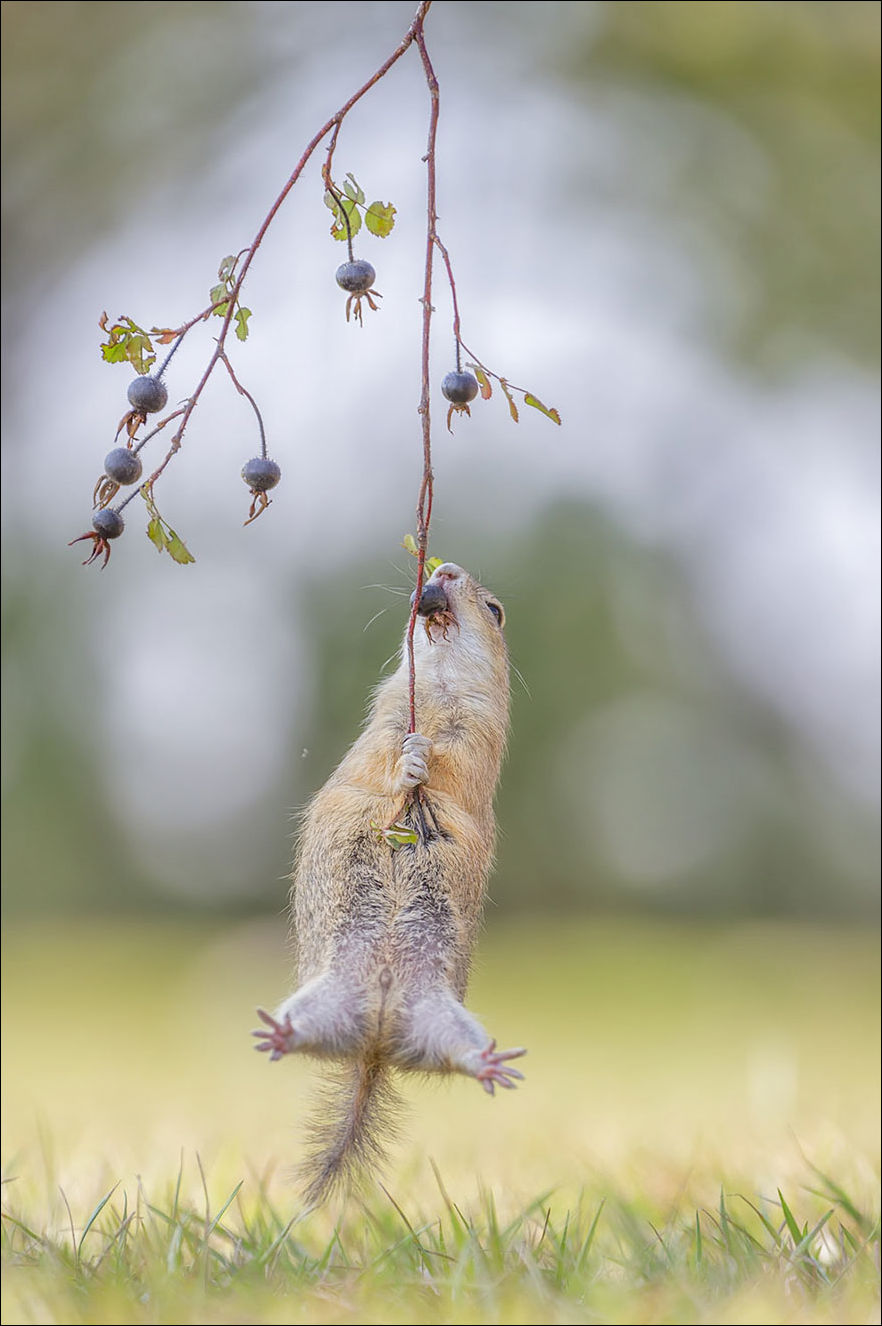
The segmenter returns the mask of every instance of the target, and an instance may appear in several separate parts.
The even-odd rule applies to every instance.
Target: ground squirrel
[[[508,1063],[525,1050],[501,1051],[462,1002],[496,838],[493,799],[506,739],[510,697],[502,604],[458,565],[444,562],[428,579],[419,604],[422,621],[415,634],[417,732],[409,735],[409,685],[406,649],[399,669],[377,688],[365,729],[305,811],[291,895],[299,987],[272,1015],[259,1011],[264,1024],[256,1047],[275,1060],[295,1050],[344,1062],[345,1081],[329,1095],[310,1128],[316,1145],[304,1168],[307,1198],[314,1203],[381,1157],[388,1117],[390,1069],[472,1075],[491,1096],[496,1086],[511,1088],[522,1075]],[[394,849],[381,833],[384,827],[404,823],[418,838]]]

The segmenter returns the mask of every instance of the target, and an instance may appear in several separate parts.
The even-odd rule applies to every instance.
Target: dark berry
[[[442,585],[436,582],[430,582],[424,588],[418,606],[418,613],[423,616],[430,617],[438,613],[447,611],[449,607],[448,597]]]
[[[363,294],[370,290],[376,278],[376,271],[369,262],[362,260],[356,260],[343,263],[338,268],[336,274],[336,280],[339,286],[348,293],[357,294]]]
[[[273,488],[279,483],[281,476],[281,469],[275,461],[262,457],[257,457],[248,461],[241,471],[243,480],[253,492],[265,492]]]
[[[168,398],[167,388],[159,378],[148,375],[136,377],[129,385],[127,393],[129,402],[134,409],[146,414],[161,411],[166,405]]]
[[[104,464],[106,475],[117,484],[128,485],[135,483],[142,475],[142,463],[139,456],[132,450],[126,447],[117,447],[107,454]]]
[[[443,380],[441,390],[446,399],[455,405],[464,405],[474,400],[479,390],[479,384],[474,375],[468,372],[460,371],[452,371],[447,374]]]
[[[100,537],[108,540],[118,538],[124,531],[124,521],[121,515],[111,508],[105,508],[97,511],[92,519],[93,528]]]

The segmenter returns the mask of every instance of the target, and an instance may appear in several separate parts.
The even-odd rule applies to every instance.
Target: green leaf
[[[347,198],[358,204],[364,204],[365,200],[365,195],[358,184],[353,174],[349,172],[346,177],[343,188]]]
[[[216,304],[224,300],[228,295],[228,288],[226,283],[220,283],[211,288],[209,295],[210,303]]]
[[[413,535],[409,533],[404,536],[402,540],[401,546],[413,556],[419,556],[419,550],[418,545]]]
[[[158,516],[154,516],[150,520],[147,527],[147,533],[148,539],[152,542],[160,553],[166,548],[166,541],[161,522]]]
[[[509,389],[508,384],[504,378],[500,380],[500,386],[508,402],[510,413],[512,418],[515,423],[519,422],[519,415],[517,407]]]
[[[443,565],[444,559],[436,557],[428,558],[425,563],[425,568],[430,577],[439,566]]]
[[[473,364],[468,365],[474,372],[479,384],[482,399],[487,400],[491,398],[492,394],[492,386],[484,370],[480,366]]]
[[[107,315],[103,314],[99,322],[101,329],[107,333],[107,341],[101,344],[101,354],[106,362],[130,362],[140,374],[146,373],[155,361],[156,355],[150,337],[147,332],[123,314],[115,325],[108,327]]]
[[[229,255],[222,260],[218,270],[218,276],[224,283],[228,282],[236,265],[237,259],[236,255]]]
[[[124,341],[109,342],[101,345],[101,353],[104,360],[110,363],[125,362],[127,358],[126,345]]]
[[[382,838],[394,851],[406,845],[417,844],[418,836],[415,830],[399,822],[381,829]]]
[[[242,341],[246,341],[249,332],[248,320],[252,315],[251,310],[245,307],[240,307],[236,313],[234,320],[236,324],[236,337]]]
[[[524,400],[525,404],[538,410],[558,425],[561,425],[561,418],[559,413],[556,408],[550,408],[545,406],[540,400],[530,393],[525,393]]]
[[[151,518],[147,528],[147,535],[158,551],[167,551],[173,559],[180,564],[193,563],[195,559],[175,531],[171,529],[159,512],[153,499],[151,486],[149,482],[141,487],[140,492]]]
[[[145,374],[156,358],[150,338],[145,334],[132,334],[128,339],[126,350],[127,357],[140,374]]]
[[[184,565],[195,562],[195,559],[186,546],[174,530],[169,529],[169,531],[165,546],[172,559],[179,564]]]
[[[395,223],[396,208],[390,203],[386,204],[376,201],[370,205],[365,214],[365,222],[369,231],[379,238],[386,238],[393,228]]]
[[[342,214],[344,210],[349,222],[349,228],[352,238],[360,231],[362,223],[361,215],[354,201],[345,197],[342,203],[342,209],[338,206],[334,208],[337,219],[331,229],[332,238],[344,241],[347,237],[347,228]]]

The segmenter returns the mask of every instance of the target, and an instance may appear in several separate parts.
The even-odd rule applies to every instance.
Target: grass
[[[172,1191],[157,1199],[139,1183],[132,1194],[115,1185],[88,1212],[76,1213],[63,1202],[67,1221],[54,1233],[32,1229],[12,1208],[4,1218],[5,1322],[498,1322],[867,1322],[876,1305],[879,1229],[830,1178],[815,1173],[815,1192],[793,1200],[721,1192],[715,1207],[693,1208],[685,1198],[675,1206],[654,1209],[607,1192],[589,1195],[557,1215],[550,1195],[539,1196],[524,1209],[502,1219],[489,1192],[469,1211],[452,1201],[438,1175],[438,1199],[431,1210],[405,1209],[391,1193],[350,1210],[331,1225],[327,1214],[286,1215],[261,1185],[237,1184],[215,1209],[207,1181],[202,1205],[181,1202],[181,1172]]]
[[[251,1006],[279,995],[286,981],[279,926],[217,929],[152,926],[21,928],[8,932],[4,964],[4,1322],[384,1322],[863,1323],[878,1320],[878,947],[875,936],[780,926],[709,929],[607,923],[500,928],[485,942],[471,1000],[502,1040],[527,1040],[529,1077],[522,1090],[490,1102],[468,1082],[409,1086],[412,1115],[384,1182],[350,1203],[304,1212],[289,1178],[310,1070],[294,1062],[270,1070],[261,1057],[245,1053]]]

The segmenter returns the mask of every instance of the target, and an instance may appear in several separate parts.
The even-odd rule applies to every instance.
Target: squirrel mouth
[[[439,633],[442,638],[447,639],[448,627],[456,622],[448,596],[442,584],[431,581],[424,587],[417,610],[423,621],[427,637],[431,643],[435,643]]]
[[[449,600],[443,586],[439,583],[431,581],[424,586],[417,610],[421,616],[430,619],[450,611]]]

